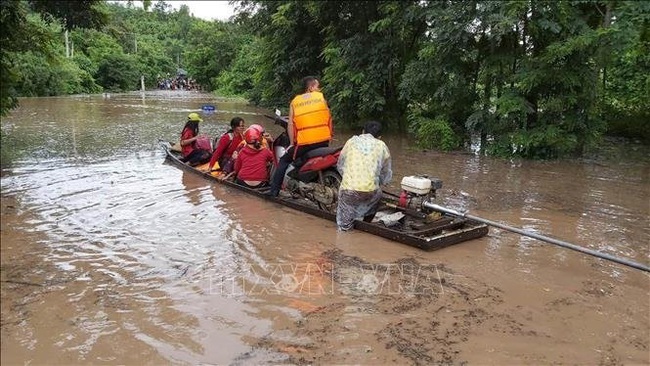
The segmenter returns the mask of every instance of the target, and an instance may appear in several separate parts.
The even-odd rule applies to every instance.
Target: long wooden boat
[[[442,212],[435,212],[428,214],[406,211],[407,214],[398,214],[405,211],[389,203],[389,196],[386,203],[381,206],[373,222],[355,221],[354,228],[362,231],[428,251],[440,249],[455,244],[485,236],[488,232],[488,226],[476,221]],[[192,172],[214,182],[249,193],[262,199],[269,200],[315,216],[336,222],[335,214],[322,210],[306,200],[280,196],[274,197],[266,196],[263,191],[241,186],[229,180],[221,179],[217,176],[202,171],[200,167],[192,167],[180,160],[180,153],[174,149],[169,143],[161,141],[161,145],[166,153],[166,159],[174,165],[184,170]],[[401,218],[397,221],[390,222],[390,217],[396,215]]]

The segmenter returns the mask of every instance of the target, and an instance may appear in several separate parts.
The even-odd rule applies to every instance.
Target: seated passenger
[[[273,156],[270,150],[262,146],[262,142],[263,138],[258,129],[251,126],[245,131],[244,136],[246,144],[239,152],[235,161],[234,171],[236,175],[235,182],[240,185],[251,188],[259,188],[267,185],[269,180],[269,166],[273,161]]]
[[[182,131],[180,139],[181,151],[182,157],[180,160],[187,163],[191,166],[195,166],[206,163],[210,158],[210,154],[209,147],[206,148],[204,142],[207,136],[199,135],[199,122],[203,121],[197,113],[190,113],[188,116],[187,121]]]
[[[270,149],[272,145],[273,141],[273,139],[270,134],[265,131],[264,127],[258,124],[253,124],[249,126],[249,128],[257,130],[263,138],[261,140],[261,147]],[[246,147],[246,142],[245,140],[240,143],[239,149],[238,147],[237,151],[241,150],[245,145]]]
[[[208,167],[208,171],[212,171],[218,161],[219,167],[226,174],[232,172],[236,156],[235,152],[243,140],[243,134],[245,122],[241,117],[234,117],[230,123],[230,129],[219,138],[209,163]]]

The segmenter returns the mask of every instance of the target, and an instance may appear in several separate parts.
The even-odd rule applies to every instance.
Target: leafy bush
[[[613,110],[606,114],[609,120],[606,133],[611,136],[615,136],[631,138],[639,138],[642,142],[650,143],[650,111],[646,111],[646,113],[627,113],[624,111],[617,111]]]
[[[434,119],[418,116],[420,117],[412,117],[411,122],[415,130],[416,142],[418,146],[427,149],[438,149],[448,151],[456,149],[461,146],[461,140],[454,132],[448,121],[442,117],[438,117]]]

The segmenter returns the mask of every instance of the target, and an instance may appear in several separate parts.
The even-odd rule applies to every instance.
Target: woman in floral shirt
[[[347,231],[352,229],[355,219],[362,217],[367,220],[371,220],[375,213],[377,205],[382,197],[382,186],[390,182],[392,175],[391,160],[390,153],[386,145],[381,139],[381,123],[372,121],[365,124],[362,134],[349,139],[344,146],[340,154],[337,167],[342,176],[342,180],[339,190],[337,213],[337,226],[340,231]]]

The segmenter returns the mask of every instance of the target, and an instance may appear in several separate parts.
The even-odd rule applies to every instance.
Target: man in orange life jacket
[[[317,148],[329,146],[333,130],[330,111],[326,101],[319,88],[319,81],[314,77],[308,76],[303,79],[304,93],[296,96],[291,102],[287,131],[288,131],[291,145],[287,151],[280,159],[276,170],[271,181],[271,188],[268,194],[276,198],[281,188],[284,176],[289,165],[297,158],[302,156],[308,152]]]

